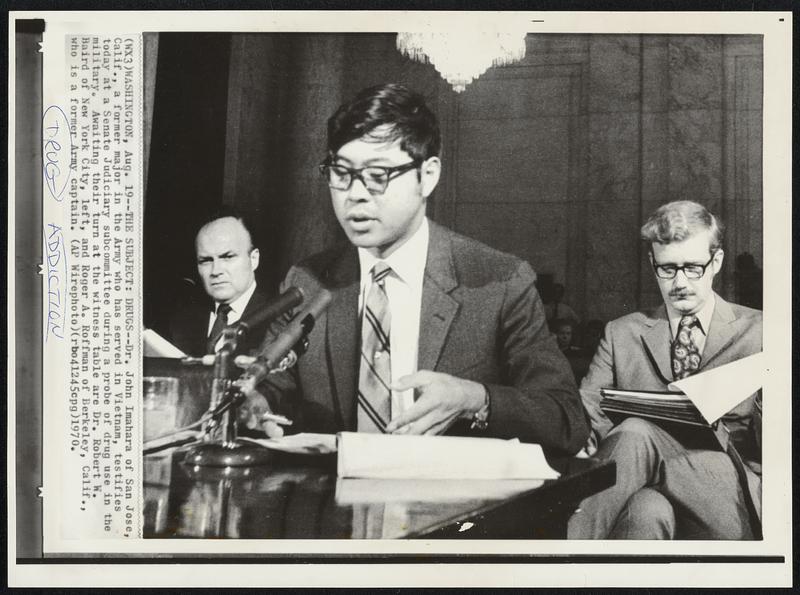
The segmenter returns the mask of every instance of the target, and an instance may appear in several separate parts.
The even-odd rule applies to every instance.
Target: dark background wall
[[[202,207],[225,202],[251,213],[262,258],[258,281],[274,288],[291,263],[342,239],[316,168],[325,153],[325,121],[338,105],[363,87],[387,81],[403,82],[426,95],[442,126],[444,175],[429,205],[430,217],[463,233],[529,260],[535,269],[566,285],[566,301],[585,318],[609,319],[659,300],[638,234],[639,225],[658,205],[673,199],[696,199],[721,216],[727,225],[726,262],[717,288],[724,297],[745,302],[761,298],[742,294],[758,285],[759,275],[737,284],[735,256],[748,251],[762,267],[761,125],[762,121],[762,42],[760,36],[528,35],[526,60],[511,66],[491,69],[456,95],[432,67],[407,60],[395,48],[395,34],[161,34],[147,60],[157,61],[145,220],[145,266],[146,324],[158,326],[193,272],[193,222]]]

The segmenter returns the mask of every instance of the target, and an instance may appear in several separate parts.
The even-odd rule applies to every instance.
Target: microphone
[[[332,296],[328,290],[322,289],[312,300],[306,309],[295,317],[289,324],[264,350],[257,358],[255,362],[247,369],[242,378],[248,377],[254,379],[253,386],[257,384],[272,371],[279,369],[284,359],[288,359],[292,365],[305,350],[306,343],[305,339],[314,327],[316,321],[329,304]]]
[[[304,292],[299,288],[292,286],[275,298],[271,300],[256,312],[238,321],[238,325],[246,331],[253,327],[266,322],[270,322],[302,303],[304,299]]]
[[[292,286],[276,297],[270,300],[262,307],[255,312],[230,325],[229,328],[237,328],[237,337],[240,337],[248,332],[251,328],[266,322],[270,322],[302,303],[304,299],[304,294],[302,290],[296,287]],[[212,339],[211,345],[216,345],[225,330],[224,328],[217,336]]]

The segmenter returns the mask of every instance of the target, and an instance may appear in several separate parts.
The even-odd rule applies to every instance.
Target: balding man
[[[259,249],[253,246],[252,237],[245,220],[239,212],[228,208],[214,213],[203,222],[198,231],[195,241],[197,270],[204,289],[209,299],[207,303],[179,309],[170,322],[170,336],[175,345],[189,355],[198,356],[214,352],[220,347],[220,341],[214,341],[225,326],[247,317],[265,304],[268,298],[258,289],[254,274],[259,264]],[[239,351],[245,353],[256,351],[264,337],[265,325],[261,324],[250,329]]]

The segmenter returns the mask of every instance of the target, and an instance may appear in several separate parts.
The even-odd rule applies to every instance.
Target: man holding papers
[[[588,427],[570,368],[547,330],[543,306],[534,286],[535,274],[527,263],[436,225],[426,218],[426,203],[438,182],[441,168],[439,127],[422,96],[400,85],[388,84],[363,90],[328,120],[328,153],[319,170],[329,188],[334,212],[348,239],[347,245],[315,256],[289,270],[283,288],[295,285],[312,297],[323,287],[332,293],[331,305],[312,330],[308,351],[290,372],[272,374],[259,387],[274,408],[294,418],[296,430],[330,433],[342,431],[405,434],[435,434],[450,433],[518,439],[563,452],[576,453],[585,443]],[[250,393],[250,408],[259,408],[258,395]]]
[[[723,262],[721,222],[701,205],[687,200],[662,205],[641,228],[642,239],[650,244],[649,259],[665,304],[650,313],[638,312],[610,322],[581,387],[582,399],[591,419],[592,429],[587,451],[597,457],[617,461],[617,485],[585,500],[570,522],[569,537],[580,539],[626,538],[759,539],[761,468],[761,391],[744,399],[719,421],[718,434],[729,433],[729,439],[716,451],[682,434],[680,439],[655,423],[631,416],[615,426],[600,408],[602,387],[646,391],[667,391],[670,383],[741,359],[762,351],[762,312],[726,302],[712,290],[712,283]]]

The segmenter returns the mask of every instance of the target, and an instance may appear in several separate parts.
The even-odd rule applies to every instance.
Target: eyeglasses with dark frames
[[[380,195],[384,193],[390,181],[409,171],[416,169],[423,163],[418,159],[406,164],[388,167],[380,166],[371,166],[360,168],[350,168],[339,164],[324,162],[319,166],[320,173],[330,187],[336,190],[345,191],[350,189],[354,179],[359,179],[369,192],[373,195]]]
[[[679,271],[683,271],[687,279],[696,280],[704,277],[707,268],[711,263],[718,251],[714,251],[709,260],[704,264],[699,264],[691,263],[682,265],[668,264],[661,264],[657,263],[654,256],[651,251],[651,262],[656,275],[658,278],[667,280],[674,279]]]

